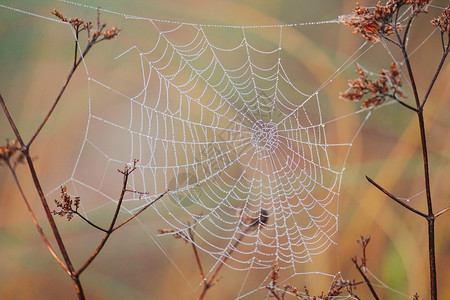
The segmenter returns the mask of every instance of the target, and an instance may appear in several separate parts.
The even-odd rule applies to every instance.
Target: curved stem
[[[27,198],[24,193],[19,181],[17,177],[17,175],[14,169],[11,165],[9,160],[7,160],[6,163],[12,174],[21,195],[26,205],[27,209],[30,214],[33,221],[48,250],[51,254],[53,257],[69,276],[71,274],[67,268],[57,255],[47,238],[41,227],[38,222],[36,217]]]
[[[76,277],[78,277],[92,262],[97,256],[100,252],[112,233],[116,221],[126,192],[126,188],[129,174],[130,174],[126,169],[123,173],[124,175],[123,179],[123,183],[121,192],[117,206],[109,227],[105,235],[99,244],[97,248],[83,265],[75,274]]]
[[[240,243],[242,239],[252,228],[252,226],[248,226],[239,236],[236,241],[227,252],[226,254],[221,261],[208,281],[204,284],[202,292],[199,298],[199,300],[205,299],[204,298],[204,297],[208,289],[214,285],[214,281],[222,267],[223,267],[225,263],[231,256],[231,255]]]
[[[427,215],[422,212],[417,210],[398,198],[382,187],[378,184],[372,179],[370,177],[366,176],[366,179],[372,184],[389,197],[393,200],[407,209],[413,212],[418,215],[423,216],[421,217],[427,218]]]
[[[18,130],[7,108],[3,98],[2,98],[0,94],[0,102],[11,127],[13,130],[22,148],[21,150],[25,157],[30,170],[32,176],[33,182],[38,193],[48,221],[63,257],[70,274],[74,274],[74,269],[64,244],[49,207],[41,186],[33,163],[27,147],[24,143],[19,131]]]
[[[88,223],[88,224],[101,231],[106,233],[107,231],[107,230],[102,228],[99,226],[98,226],[86,218],[81,214],[77,211],[72,210],[71,212],[72,212],[77,215],[83,220]]]

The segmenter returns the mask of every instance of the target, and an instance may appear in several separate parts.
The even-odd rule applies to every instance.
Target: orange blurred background
[[[428,298],[428,254],[426,222],[394,203],[366,181],[365,174],[399,197],[410,198],[424,190],[419,136],[416,116],[397,105],[390,105],[375,111],[354,142],[344,173],[339,204],[339,229],[336,246],[321,257],[316,266],[329,266],[330,270],[340,271],[344,278],[361,280],[350,259],[361,252],[356,240],[362,235],[371,237],[368,253],[368,268],[388,287],[377,287],[382,299],[406,299],[395,290],[411,296],[416,292],[424,299]],[[201,280],[190,245],[174,239],[156,237],[156,230],[164,226],[155,214],[145,214],[136,221],[131,222],[112,235],[105,248],[81,278],[88,299],[193,299],[199,296]],[[73,37],[67,26],[0,7],[0,91],[25,140],[31,136],[56,96],[72,64]],[[76,299],[71,281],[48,253],[29,216],[13,180],[5,166],[0,168],[0,299]],[[354,1],[325,0],[321,1],[217,1],[141,1],[132,0],[125,2],[88,1],[80,2],[131,15],[203,24],[252,25],[285,24],[332,20],[353,10]],[[86,124],[86,101],[88,94],[85,71],[78,70],[56,111],[30,150],[46,193],[71,175]],[[288,28],[283,38],[283,47],[289,63],[286,68],[292,81],[299,86],[313,91],[339,68],[341,64],[361,46],[363,40],[344,25],[332,24],[324,27],[316,25]],[[450,120],[447,109],[450,98],[450,66],[447,60],[426,107],[425,114],[430,161],[433,203],[436,212],[449,205]],[[100,16],[109,26],[116,25],[124,30],[118,39],[100,44],[89,55],[87,60],[91,76],[115,80],[113,71],[119,68],[123,74],[130,74],[136,66],[116,63],[114,57],[123,52],[143,28],[117,15],[104,13]],[[437,32],[422,44],[432,29],[427,22],[439,12],[436,8],[430,8],[429,13],[417,19],[410,42],[411,50],[419,46],[412,59],[419,90],[423,96],[440,58],[440,41]],[[79,266],[95,248],[102,235],[75,217],[70,223],[62,219],[56,220],[75,264]],[[438,284],[440,299],[450,298],[450,272],[446,266],[450,265],[449,215],[444,215],[436,221],[436,239]],[[50,12],[55,8],[68,17],[74,16],[95,21],[96,11],[58,1],[5,1],[1,4],[54,19]],[[244,275],[224,267],[220,274],[221,280],[207,293],[207,299],[230,299],[239,295]],[[336,78],[325,93],[330,103],[329,112],[339,115],[359,109],[358,105],[341,102],[337,94],[347,88],[347,80],[354,77],[353,66]],[[45,232],[51,234],[26,166],[18,166],[18,172],[24,189]],[[382,68],[388,68],[391,60],[383,47],[377,45],[357,61],[375,73]],[[301,290],[305,285],[315,294],[328,290],[330,278],[325,276],[298,276],[287,281]],[[261,291],[250,295],[247,299],[261,299],[266,293],[261,274],[254,272],[247,281],[254,288],[261,287]],[[3,111],[0,115],[0,139],[14,139]],[[111,206],[95,211],[91,217],[105,225],[110,218]],[[348,139],[360,125],[358,118],[350,118],[345,127],[351,131],[335,133]],[[427,209],[423,193],[408,202],[418,209]],[[316,77],[312,79],[299,72],[297,65],[304,65],[313,70]],[[363,299],[369,299],[367,287],[360,287],[356,292]],[[204,253],[202,257],[207,270],[215,262]],[[442,7],[448,3],[443,0],[431,3]],[[363,5],[372,5],[377,1],[358,1]],[[110,194],[119,194],[120,183]],[[407,83],[404,89],[411,95]]]

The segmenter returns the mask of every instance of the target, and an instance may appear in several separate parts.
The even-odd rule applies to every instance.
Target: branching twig
[[[219,264],[207,282],[204,284],[202,292],[198,300],[202,300],[209,288],[211,288],[215,283],[215,279],[222,268],[225,264],[227,260],[231,257],[234,251],[235,251],[245,235],[259,226],[264,226],[268,221],[269,215],[267,211],[263,209],[261,209],[258,216],[252,217],[247,216],[242,218],[242,226],[245,226],[245,228],[240,234],[235,242],[223,256]]]
[[[390,198],[404,207],[427,220],[428,228],[428,242],[431,300],[437,299],[437,285],[434,226],[436,217],[446,212],[448,209],[441,210],[436,215],[433,211],[429,166],[429,161],[423,110],[450,50],[450,4],[443,11],[441,16],[432,20],[432,25],[439,28],[441,32],[441,40],[443,51],[442,57],[431,81],[422,100],[419,95],[416,81],[407,48],[407,43],[412,22],[418,14],[424,12],[429,0],[409,1],[391,0],[384,5],[379,1],[372,12],[369,8],[361,8],[359,4],[350,16],[345,16],[340,19],[343,23],[354,29],[354,33],[361,33],[366,40],[375,43],[384,39],[399,47],[403,57],[412,89],[416,106],[412,108],[400,103],[416,113],[418,121],[423,161],[424,181],[426,195],[427,213],[420,212],[399,199],[366,176],[370,182]],[[379,105],[384,100],[380,96],[386,95],[385,91],[390,87],[382,86],[383,78],[376,82],[368,80],[366,74],[358,66],[358,74],[362,77],[348,82],[355,92],[341,93],[341,97],[351,100],[361,100],[368,88],[372,96],[363,102],[363,106],[368,103],[373,107]],[[409,5],[412,11],[407,22],[406,29],[402,38],[399,32],[402,28],[398,21],[400,9],[403,5]],[[392,87],[400,86],[400,78],[394,77]],[[444,33],[448,35],[447,47],[444,41]],[[396,40],[389,37],[395,33]],[[355,265],[359,265],[354,260]]]
[[[37,229],[47,248],[53,257],[69,276],[71,275],[70,272],[64,263],[63,263],[55,252],[38,222],[36,217],[22,188],[19,180],[16,173],[9,160],[4,160],[10,171],[15,181],[21,195],[24,201],[28,211]]]
[[[149,207],[155,203],[156,201],[160,200],[163,196],[167,194],[169,190],[166,190],[166,191],[150,202],[148,203],[144,206],[137,212],[135,213],[130,217],[112,229],[112,232],[116,231],[118,229],[127,223],[132,220],[144,211]]]
[[[70,259],[62,238],[53,217],[36,171],[29,151],[32,144],[36,139],[52,114],[60,100],[73,76],[77,68],[93,46],[100,41],[112,39],[119,35],[120,30],[115,27],[104,31],[105,25],[99,25],[97,30],[90,36],[91,23],[84,24],[83,20],[77,18],[67,19],[55,9],[52,13],[62,21],[68,23],[75,29],[76,33],[74,64],[57,96],[42,121],[33,134],[28,143],[25,143],[9,111],[3,98],[0,93],[0,104],[6,116],[10,126],[16,136],[18,147],[26,161],[28,165],[35,188],[38,194],[45,212],[46,217],[64,260],[64,263],[59,259],[49,242],[45,234],[40,226],[22,189],[14,169],[8,161],[7,164],[15,180],[29,212],[41,236],[49,251],[57,262],[60,264],[73,281],[77,295],[79,299],[85,299],[83,289],[79,277],[80,272],[75,272],[75,269]],[[87,44],[79,59],[77,61],[77,46],[79,34],[81,30],[87,30],[89,39]]]
[[[115,212],[109,226],[108,230],[95,251],[91,255],[89,258],[75,274],[78,277],[92,262],[97,256],[100,252],[106,243],[112,233],[124,198],[126,192],[126,188],[129,176],[136,168],[135,163],[136,165],[136,159],[132,167],[125,166],[123,171],[119,170],[118,171],[123,174],[123,181],[122,188],[116,208]]]
[[[379,298],[369,279],[366,274],[367,265],[366,248],[370,241],[370,236],[366,237],[361,237],[361,239],[357,241],[360,245],[362,249],[363,255],[361,259],[361,264],[358,263],[358,260],[356,256],[351,259],[357,269],[367,285],[374,299],[379,300]]]
[[[404,207],[409,210],[425,218],[427,218],[427,215],[422,212],[415,209],[409,205],[404,201],[403,201],[392,194],[378,184],[372,179],[366,175],[366,179],[377,188],[385,194],[390,198]]]

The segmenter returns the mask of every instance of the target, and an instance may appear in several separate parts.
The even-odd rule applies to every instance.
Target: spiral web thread
[[[292,269],[292,275],[303,274],[299,267],[336,244],[335,235],[338,229],[338,200],[344,166],[354,139],[370,114],[361,110],[340,117],[324,113],[323,89],[372,46],[364,44],[322,84],[311,92],[301,91],[289,77],[283,65],[283,31],[290,28],[334,25],[338,20],[271,26],[228,26],[185,23],[138,17],[105,10],[131,21],[139,21],[148,33],[141,44],[132,46],[115,59],[119,60],[129,57],[137,58],[139,68],[134,69],[141,77],[140,88],[133,93],[125,93],[90,75],[88,65],[84,62],[88,77],[89,113],[85,136],[71,178],[62,184],[70,184],[77,195],[90,191],[107,199],[106,203],[91,208],[83,207],[87,219],[91,212],[117,202],[116,196],[108,193],[112,171],[139,158],[138,169],[130,176],[129,188],[146,194],[128,194],[123,208],[131,215],[168,189],[170,194],[151,207],[159,216],[166,226],[189,237],[188,229],[193,232],[195,245],[216,260],[209,270],[208,275],[222,262],[236,270],[272,269],[274,262],[282,268]],[[361,125],[347,141],[334,141],[328,133],[335,131],[340,120],[363,113]],[[332,157],[335,150],[345,153],[336,159]],[[314,272],[331,278],[339,275]],[[241,298],[256,291],[240,292]],[[85,175],[96,169],[92,177]],[[256,290],[265,288],[263,283]]]
[[[269,50],[259,50],[248,41],[250,28],[240,27],[226,28],[234,38],[240,36],[236,44],[228,48],[218,47],[209,40],[208,34],[214,34],[214,28],[193,24],[169,23],[147,19],[147,25],[159,33],[149,52],[134,46],[119,56],[134,55],[140,57],[143,87],[137,95],[127,96],[91,77],[91,85],[117,95],[128,103],[130,118],[119,123],[95,109],[95,98],[91,97],[91,117],[80,161],[86,148],[93,148],[112,162],[123,164],[135,158],[139,159],[139,172],[134,173],[130,185],[131,189],[144,191],[150,194],[135,200],[128,199],[130,212],[135,212],[163,191],[169,189],[170,196],[153,207],[169,227],[187,235],[188,226],[194,233],[196,246],[220,261],[239,238],[240,244],[226,262],[235,269],[271,268],[274,262],[284,265],[307,262],[335,243],[333,237],[337,230],[337,203],[344,163],[331,161],[328,154],[330,148],[339,147],[350,148],[351,142],[334,144],[327,141],[327,128],[339,119],[323,120],[321,113],[320,88],[311,94],[300,91],[291,82],[283,68],[281,54],[282,26],[275,28],[279,36],[279,44]],[[92,129],[97,123],[114,128],[118,135],[127,134],[130,142],[129,157],[122,160],[106,153],[97,142],[97,134],[90,137]],[[269,216],[267,224],[248,231],[246,221],[257,218],[263,211]],[[72,180],[85,184],[77,175],[77,165]],[[88,186],[100,190],[102,186]]]

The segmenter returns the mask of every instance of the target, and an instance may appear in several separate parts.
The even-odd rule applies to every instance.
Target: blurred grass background
[[[417,291],[423,299],[428,299],[428,265],[426,223],[386,198],[364,179],[366,174],[396,195],[410,197],[424,190],[420,146],[416,117],[395,104],[375,111],[355,142],[344,175],[339,206],[339,231],[334,255],[317,264],[331,264],[333,269],[340,270],[344,278],[359,280],[359,276],[351,263],[350,258],[361,253],[356,241],[362,235],[372,235],[368,253],[370,270],[391,288],[412,295]],[[81,277],[88,299],[195,299],[200,279],[190,246],[171,239],[159,241],[162,251],[143,229],[162,227],[158,218],[142,218],[149,226],[143,227],[136,220],[113,235],[105,248],[95,262]],[[73,38],[67,27],[0,7],[0,91],[25,138],[31,135],[51,104],[72,64]],[[75,299],[71,282],[49,255],[34,227],[9,173],[3,166],[0,170],[0,299]],[[324,0],[320,1],[134,1],[85,1],[91,5],[133,15],[195,23],[240,25],[283,24],[336,19],[339,15],[351,12],[355,1]],[[45,188],[55,188],[51,184],[69,177],[83,137],[87,96],[86,75],[80,71],[71,83],[61,104],[32,149],[38,172]],[[283,47],[290,62],[286,67],[291,79],[299,86],[315,83],[300,73],[297,64],[306,66],[315,72],[317,84],[326,80],[348,56],[353,54],[363,41],[359,36],[352,35],[350,29],[342,25],[331,25],[286,30]],[[427,105],[425,113],[430,154],[433,198],[436,211],[449,205],[450,119],[446,110],[450,99],[449,66],[447,62]],[[118,40],[99,45],[89,56],[90,70],[97,77],[108,76],[110,70],[116,67],[111,61],[140,29],[122,27],[123,18],[104,13],[101,18],[110,25],[117,25],[125,30]],[[68,222],[58,220],[59,225],[75,264],[79,265],[94,248],[101,235],[78,220]],[[450,298],[450,272],[447,267],[450,263],[449,216],[443,216],[436,223],[437,270],[441,300]],[[1,3],[51,18],[50,11],[56,8],[65,15],[95,20],[96,12],[56,1],[5,1]],[[440,45],[436,33],[412,58],[422,96],[432,75],[439,57]],[[236,296],[242,283],[231,270],[222,270],[220,282],[208,292],[208,299],[229,299]],[[336,95],[347,87],[346,80],[355,76],[351,67],[334,81],[326,95],[335,101],[329,109],[338,114],[345,109]],[[26,168],[22,166],[18,170],[25,190],[46,233],[50,233]],[[389,66],[390,59],[382,47],[375,47],[359,61],[374,72]],[[312,291],[328,290],[327,281],[298,278],[288,282],[300,288],[307,284]],[[413,32],[412,44],[419,45],[432,28],[426,24]],[[3,112],[0,116],[0,138],[14,139]],[[388,289],[379,289],[383,299],[403,299]],[[423,194],[409,201],[417,208],[426,209]],[[98,210],[96,220],[107,222],[110,215]],[[365,286],[356,291],[366,300],[368,295]],[[430,9],[424,20],[429,20],[437,10]],[[433,1],[434,5],[444,6],[448,1]],[[358,1],[369,6],[376,1]],[[212,263],[205,255],[205,264]],[[261,299],[256,294],[249,299]],[[347,126],[359,126],[356,122]],[[126,75],[128,66],[123,66]]]

